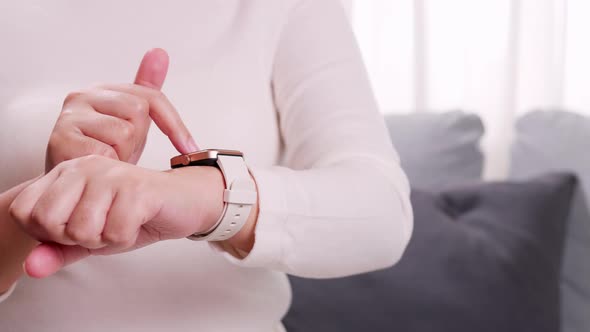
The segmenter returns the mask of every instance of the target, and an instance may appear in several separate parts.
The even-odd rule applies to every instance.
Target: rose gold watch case
[[[218,167],[216,162],[219,155],[223,155],[236,156],[243,157],[243,153],[239,151],[235,150],[211,149],[204,150],[198,151],[192,153],[180,155],[174,157],[170,159],[171,168],[178,168],[193,165],[205,165]],[[208,163],[199,163],[205,161]]]

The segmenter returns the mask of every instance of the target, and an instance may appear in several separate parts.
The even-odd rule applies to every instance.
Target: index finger
[[[190,153],[198,150],[198,147],[188,129],[182,120],[176,109],[164,94],[158,90],[135,84],[120,84],[116,85],[103,85],[99,87],[109,90],[117,91],[135,95],[143,98],[149,102],[149,115],[161,131],[167,136],[178,151],[184,154]]]

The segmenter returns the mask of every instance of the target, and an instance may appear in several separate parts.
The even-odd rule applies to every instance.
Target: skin
[[[146,53],[139,68],[134,84],[105,85],[72,93],[65,99],[62,111],[49,140],[46,159],[46,174],[0,194],[0,288],[0,292],[7,290],[22,274],[23,268],[32,277],[42,278],[50,275],[67,265],[91,255],[110,255],[137,249],[162,240],[181,239],[191,234],[209,229],[222,214],[224,182],[220,171],[212,167],[190,167],[160,172],[136,166],[145,145],[148,130],[152,119],[181,154],[199,150],[174,107],[160,90],[166,76],[169,61],[166,52],[158,48]],[[258,209],[256,204],[243,228],[236,236],[219,245],[238,257],[252,250]]]
[[[0,289],[0,293],[5,291],[22,275],[23,269],[23,263],[29,254],[36,246],[38,242],[25,233],[14,223],[9,215],[8,210],[10,205],[16,196],[34,180],[30,180],[11,189],[1,194],[0,195]]]

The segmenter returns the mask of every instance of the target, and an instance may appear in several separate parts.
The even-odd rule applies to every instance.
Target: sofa
[[[338,331],[547,331],[575,332],[590,331],[590,201],[586,194],[590,189],[590,154],[586,150],[590,137],[590,118],[562,110],[548,111],[532,111],[515,122],[516,135],[511,147],[510,175],[503,181],[486,182],[482,178],[484,158],[479,145],[486,129],[478,116],[460,111],[435,114],[387,115],[385,121],[411,183],[415,222],[413,237],[399,264],[385,270],[330,280],[316,280],[290,277],[293,290],[292,306],[283,323],[289,332]]]

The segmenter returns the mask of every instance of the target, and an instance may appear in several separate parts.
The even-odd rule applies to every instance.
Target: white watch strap
[[[255,184],[250,175],[243,158],[239,156],[219,155],[217,161],[225,180],[226,188],[224,192],[224,196],[225,206],[221,217],[211,230],[201,234],[194,234],[188,238],[192,240],[205,241],[223,241],[229,239],[240,231],[248,219],[252,206],[257,202],[257,194]]]

